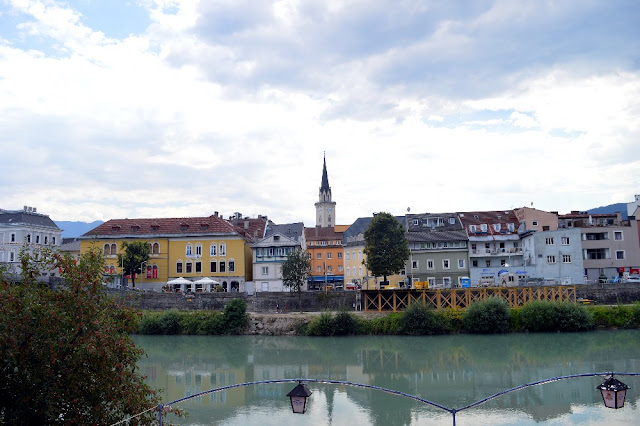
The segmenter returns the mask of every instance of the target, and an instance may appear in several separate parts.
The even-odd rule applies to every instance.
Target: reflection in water
[[[491,336],[460,335],[419,337],[383,336],[332,338],[225,336],[134,336],[136,342],[149,354],[138,363],[151,386],[161,389],[164,403],[220,386],[253,381],[293,378],[331,379],[379,386],[409,393],[452,408],[461,407],[511,387],[555,376],[609,371],[640,372],[640,330],[558,334],[514,334]],[[270,425],[287,425],[304,421],[313,424],[342,425],[368,425],[451,424],[451,414],[414,401],[379,391],[343,386],[312,384],[309,411],[304,417],[292,414],[286,395],[294,384],[273,384],[251,386],[208,394],[181,404],[189,413],[188,419],[180,419],[179,424]],[[638,414],[640,380],[636,377],[620,378],[632,387],[624,410],[605,409],[595,388],[602,380],[596,377],[572,379],[534,387],[511,393],[457,415],[457,425],[534,423],[579,424],[609,421],[632,424]]]

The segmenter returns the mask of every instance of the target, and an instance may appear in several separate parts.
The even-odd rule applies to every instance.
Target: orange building
[[[343,255],[342,237],[343,232],[339,232],[333,227],[316,227],[314,228],[305,228],[305,237],[307,244],[307,251],[311,258],[312,271],[308,288],[310,290],[324,289],[325,284],[333,285],[340,284],[344,284]]]

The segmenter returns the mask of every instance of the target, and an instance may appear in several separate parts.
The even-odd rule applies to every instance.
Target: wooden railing
[[[521,306],[529,302],[542,300],[557,302],[571,301],[576,303],[576,286],[543,286],[539,287],[500,287],[430,290],[362,290],[365,312],[397,312],[406,309],[410,304],[419,303],[434,309],[458,308],[462,309],[466,308],[475,301],[485,299],[489,297],[500,297],[507,301],[510,307]]]

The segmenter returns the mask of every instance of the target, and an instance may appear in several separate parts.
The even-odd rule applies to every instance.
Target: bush
[[[506,301],[500,298],[492,297],[485,300],[472,303],[467,309],[462,317],[463,328],[466,332],[482,334],[500,333],[509,332],[509,323],[510,313]]]
[[[224,325],[226,329],[226,334],[238,334],[246,327],[249,316],[246,311],[246,301],[243,299],[234,299],[224,307]]]
[[[340,310],[336,316],[333,320],[334,324],[334,335],[353,335],[358,334],[359,325],[358,320],[354,315],[350,313],[345,310]]]
[[[211,314],[210,312],[200,311],[196,311],[194,312],[183,312],[181,315],[180,323],[183,334],[192,335],[202,335],[207,333],[205,326],[207,320]]]
[[[398,313],[391,313],[385,316],[362,321],[360,327],[360,334],[381,334],[388,335],[399,334],[402,315]]]
[[[159,322],[160,330],[162,334],[169,335],[180,334],[182,330],[181,323],[180,325],[181,319],[180,315],[176,310],[167,311],[160,315]]]
[[[637,304],[632,307],[622,306],[600,307],[592,307],[591,310],[595,325],[600,327],[609,328],[637,328],[640,324],[640,305]]]
[[[551,332],[562,331],[566,332],[581,331],[592,329],[594,324],[593,317],[589,311],[583,306],[568,302],[558,303],[547,301],[535,301],[527,304],[520,309],[520,319],[523,329],[534,332]]]
[[[202,329],[204,334],[211,335],[218,335],[225,334],[227,331],[225,324],[225,318],[221,312],[214,311],[209,314],[204,321],[202,325]]]
[[[334,331],[334,321],[331,313],[327,312],[322,312],[319,316],[313,319],[309,324],[307,328],[307,332],[309,336],[329,336],[333,335]]]
[[[436,313],[442,316],[444,322],[447,326],[448,331],[456,333],[462,331],[463,327],[463,323],[462,318],[464,311],[461,309],[456,309],[448,308],[443,311]]]
[[[404,312],[400,326],[400,331],[402,334],[415,335],[422,335],[441,334],[447,331],[447,326],[445,323],[445,317],[435,313],[419,303],[412,303]]]
[[[158,314],[154,313],[144,312],[139,323],[138,333],[148,335],[153,335],[162,334],[162,330],[161,328]]]

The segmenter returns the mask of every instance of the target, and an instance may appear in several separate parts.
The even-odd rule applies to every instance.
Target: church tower
[[[319,191],[319,201],[315,203],[316,211],[316,227],[334,227],[336,222],[335,219],[335,207],[336,203],[332,201],[331,190],[329,185],[326,164],[326,155],[324,161],[321,185]]]

